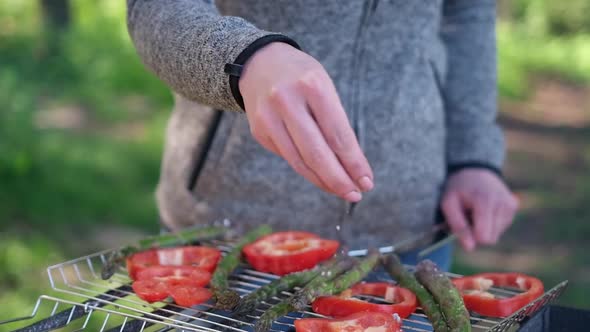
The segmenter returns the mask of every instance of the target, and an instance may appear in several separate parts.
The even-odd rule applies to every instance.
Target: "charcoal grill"
[[[51,266],[47,270],[50,283],[57,295],[42,295],[37,301],[31,314],[27,316],[0,322],[0,329],[7,327],[21,332],[46,331],[63,328],[59,331],[96,331],[98,326],[99,331],[205,331],[251,331],[255,321],[265,309],[292,294],[286,291],[271,301],[260,304],[254,314],[242,320],[232,319],[228,312],[217,310],[209,303],[188,308],[165,302],[149,304],[135,296],[130,286],[130,280],[125,269],[121,267],[110,280],[101,280],[100,271],[113,250],[107,250]],[[525,320],[544,308],[561,294],[567,286],[568,281],[564,281],[549,290],[542,296],[506,319],[500,319],[480,316],[472,314],[471,319],[473,331],[513,331]],[[277,278],[277,276],[252,270],[244,264],[232,276],[230,282],[231,287],[243,295]],[[276,321],[273,325],[271,331],[294,331],[294,320],[304,317],[324,317],[308,310],[302,312],[292,313]],[[403,321],[403,331],[433,331],[423,311],[419,310]],[[230,250],[235,242],[230,241],[212,240],[204,244],[218,247],[224,253]],[[492,288],[491,292],[501,297],[516,294],[519,290],[511,289]],[[374,272],[368,279],[383,281],[393,281],[384,273]],[[377,302],[381,299],[365,296],[364,299]],[[455,273],[449,277],[458,277]]]

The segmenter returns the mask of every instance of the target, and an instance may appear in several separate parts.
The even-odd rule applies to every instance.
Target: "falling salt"
[[[340,231],[341,227],[340,225],[336,225],[336,230],[339,231]]]

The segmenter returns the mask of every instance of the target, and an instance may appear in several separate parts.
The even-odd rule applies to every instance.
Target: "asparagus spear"
[[[302,287],[321,273],[322,269],[314,269],[305,271],[297,272],[286,275],[267,284],[259,288],[242,298],[234,310],[234,315],[239,317],[244,316],[254,310],[257,305],[262,301],[264,301],[276,296],[282,292],[290,290],[296,287]]]
[[[308,292],[313,291],[323,286],[333,280],[347,270],[354,266],[355,262],[354,260],[347,257],[343,257],[336,260],[336,263],[331,267],[323,270],[314,278],[301,289],[289,298],[267,309],[254,326],[254,332],[261,332],[270,330],[273,321],[278,318],[298,309],[295,307],[293,299],[302,292]]]
[[[310,303],[314,301],[317,297],[331,295],[341,293],[366,277],[373,269],[377,265],[380,255],[377,250],[371,250],[366,257],[362,258],[355,266],[341,275],[330,280],[332,282],[326,282],[325,279],[318,281],[317,284],[313,284],[309,285],[295,293],[291,301],[296,310],[303,310]],[[314,279],[312,283],[316,280]]]
[[[158,247],[166,247],[183,245],[200,241],[207,240],[219,237],[226,231],[223,227],[209,226],[185,230],[180,232],[163,234],[146,238],[138,242],[137,245],[130,245],[114,251],[110,254],[101,271],[101,278],[105,280],[109,279],[115,272],[118,267],[124,263],[126,258],[136,253]]]
[[[313,279],[319,275],[332,275],[333,270],[337,265],[340,258],[336,257],[324,264],[313,269],[289,274],[273,281],[257,289],[241,299],[240,302],[234,310],[234,315],[239,317],[244,316],[255,309],[255,308],[261,301],[265,301],[280,294],[281,292],[291,290],[297,287],[302,287],[309,283]],[[347,259],[347,266],[349,266],[352,261]]]
[[[210,284],[213,293],[213,297],[216,302],[216,307],[219,309],[230,310],[236,306],[240,299],[239,293],[229,288],[229,282],[228,278],[233,271],[240,263],[241,253],[244,246],[254,241],[260,237],[269,234],[273,230],[268,226],[261,226],[244,235],[240,241],[221,259],[211,279]]]
[[[304,310],[306,306],[318,297],[331,295],[342,292],[363,279],[374,267],[378,263],[379,253],[376,251],[372,251],[364,258],[351,267],[351,261],[347,258],[341,260],[331,269],[313,279],[304,287],[298,291],[291,297],[282,302],[269,308],[260,318],[257,322],[254,327],[255,332],[269,331],[274,320],[293,311]]]
[[[417,266],[415,274],[417,278],[430,292],[438,304],[446,319],[450,332],[466,332],[471,331],[470,317],[460,294],[448,277],[442,272],[438,268],[435,263],[429,260],[425,260],[420,262]]]
[[[418,299],[423,310],[429,319],[435,332],[447,332],[448,328],[447,324],[438,305],[430,293],[418,281],[413,274],[406,270],[401,263],[398,256],[393,254],[382,257],[382,263],[386,270],[399,284],[399,285],[412,291]]]

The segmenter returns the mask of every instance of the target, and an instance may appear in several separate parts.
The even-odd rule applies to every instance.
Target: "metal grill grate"
[[[168,331],[176,329],[180,331],[252,331],[252,326],[261,313],[271,305],[291,295],[288,291],[268,303],[262,303],[256,310],[255,314],[243,320],[234,319],[226,312],[214,309],[210,303],[187,308],[171,303],[162,303],[149,304],[134,296],[126,270],[122,268],[110,279],[105,281],[100,278],[100,271],[111,251],[104,251],[49,267],[47,271],[53,289],[72,298],[67,300],[49,296],[40,297],[31,315],[10,322],[28,320],[44,315],[49,317],[37,323],[37,327],[42,325],[50,328],[32,330],[23,329],[18,331],[44,331],[65,325],[76,331],[88,330],[113,331]],[[558,297],[568,284],[566,280],[547,292],[541,297],[505,320],[472,315],[471,319],[473,331],[507,331],[521,322]],[[242,295],[247,293],[277,278],[273,275],[259,272],[243,266],[231,276],[230,285]],[[324,317],[309,310],[302,312],[292,313],[275,322],[271,331],[294,331],[293,321],[302,317]],[[419,310],[404,321],[403,331],[433,331],[423,311]],[[491,291],[502,298],[518,293],[517,290],[496,288]],[[226,252],[231,248],[232,242],[210,241],[207,245],[213,245]],[[392,282],[383,274],[378,274],[374,279]],[[380,301],[376,298],[363,297],[367,300]],[[0,325],[10,323],[5,320]],[[448,274],[452,277],[459,276],[454,274]]]

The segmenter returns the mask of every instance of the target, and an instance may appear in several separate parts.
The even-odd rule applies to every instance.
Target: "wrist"
[[[226,63],[224,70],[229,76],[229,83],[232,94],[238,105],[244,110],[244,104],[240,89],[240,79],[243,75],[245,64],[256,54],[260,51],[272,45],[271,50],[276,49],[276,44],[290,47],[292,49],[299,49],[299,45],[291,39],[283,35],[277,34],[270,34],[272,35],[267,35],[256,40],[243,50],[237,57],[233,63]]]
[[[252,76],[253,78],[258,71],[259,73],[259,68],[263,68],[270,63],[270,60],[282,57],[284,55],[297,50],[297,49],[289,44],[282,42],[273,42],[260,48],[251,55],[242,67],[242,73],[239,79],[239,88],[241,93],[245,88],[245,87],[253,83]],[[279,73],[271,73],[275,75]]]

